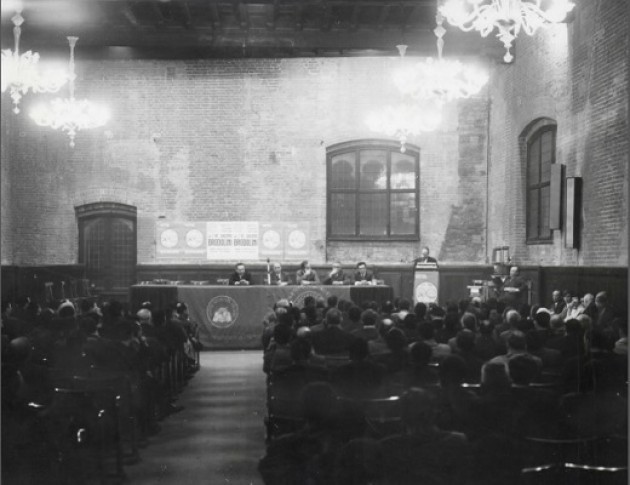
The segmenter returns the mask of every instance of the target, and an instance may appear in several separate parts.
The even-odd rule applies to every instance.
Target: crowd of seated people
[[[571,459],[625,466],[627,449],[627,321],[623,315],[613,316],[605,293],[599,293],[599,305],[572,318],[538,306],[513,308],[498,300],[466,300],[443,307],[419,303],[414,307],[404,299],[379,305],[370,301],[359,306],[331,296],[327,301],[306,297],[302,309],[282,299],[265,319],[262,340],[264,351],[263,370],[268,379],[267,451],[258,466],[265,484],[496,484],[517,483],[526,467],[570,458],[549,452],[545,445],[618,438],[617,454],[592,447]]]
[[[184,408],[176,404],[177,396],[186,382],[198,369],[199,342],[195,323],[190,321],[185,304],[180,302],[163,309],[153,308],[149,301],[134,313],[127,312],[119,301],[111,301],[99,306],[94,299],[53,302],[42,305],[23,296],[11,302],[2,302],[2,482],[31,484],[46,483],[81,483],[101,471],[82,458],[87,451],[104,448],[107,438],[113,443],[112,449],[121,451],[118,461],[130,464],[139,459],[138,448],[148,444],[148,438],[160,432],[159,421]]]

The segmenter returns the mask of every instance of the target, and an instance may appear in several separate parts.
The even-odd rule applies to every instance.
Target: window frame
[[[419,241],[420,221],[420,148],[413,145],[407,144],[405,154],[413,158],[415,173],[415,186],[411,189],[391,189],[392,159],[392,153],[400,152],[400,143],[389,140],[366,139],[346,142],[333,145],[327,148],[326,159],[326,179],[327,183],[326,192],[326,235],[327,241]],[[387,216],[386,235],[360,235],[361,194],[384,194],[386,198],[386,212]],[[385,189],[366,189],[360,187],[361,174],[360,169],[360,151],[382,150],[387,152],[386,161],[387,180]],[[391,206],[392,194],[403,194],[401,193],[413,194],[416,208],[415,226],[413,234],[391,234],[392,219],[391,214]],[[355,229],[354,234],[333,234],[331,213],[333,209],[331,201],[333,195],[338,193],[355,194]],[[332,188],[332,162],[333,158],[347,153],[354,153],[355,175],[355,188]]]
[[[550,213],[550,204],[548,207],[548,211],[546,215],[541,213],[542,208],[541,199],[542,190],[546,187],[551,188],[551,175],[546,182],[541,182],[542,166],[542,158],[541,154],[542,146],[542,138],[547,132],[552,132],[552,145],[550,166],[556,163],[557,129],[557,125],[552,120],[542,120],[536,124],[533,131],[525,138],[526,142],[525,149],[525,200],[526,226],[525,230],[526,236],[526,242],[528,245],[549,244],[553,244],[553,229],[549,228],[549,237],[540,237],[541,222],[545,216],[549,221]],[[536,182],[530,181],[530,169],[532,146],[537,141],[539,142],[538,165],[538,172],[539,176]],[[537,206],[538,210],[536,216],[536,234],[532,235],[530,231],[532,220],[534,216],[530,210],[530,203],[533,191],[537,193],[538,202]]]

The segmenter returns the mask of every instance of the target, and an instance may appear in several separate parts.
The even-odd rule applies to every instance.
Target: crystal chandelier
[[[478,93],[488,80],[488,75],[482,70],[472,66],[467,66],[456,60],[445,60],[442,56],[444,41],[443,37],[446,31],[443,25],[444,18],[438,10],[436,17],[437,27],[433,30],[437,38],[437,47],[438,55],[437,59],[431,58],[411,66],[404,67],[394,72],[394,83],[403,95],[408,95],[416,99],[432,100],[440,104],[462,98],[467,98]],[[402,56],[405,51],[400,51]]]
[[[70,139],[70,148],[75,146],[74,140],[77,132],[81,130],[97,128],[106,124],[109,119],[109,111],[104,107],[93,103],[86,99],[78,100],[74,98],[74,82],[76,78],[74,59],[74,50],[78,37],[67,37],[70,46],[69,77],[69,98],[55,98],[48,104],[41,104],[37,106],[29,113],[31,117],[38,125],[60,130],[67,133]]]
[[[8,88],[14,105],[13,113],[20,113],[19,104],[22,97],[30,91],[37,93],[55,93],[68,81],[67,72],[52,70],[42,75],[39,70],[39,54],[29,51],[19,54],[19,45],[21,33],[21,26],[24,21],[19,7],[16,15],[12,17],[14,38],[14,51],[7,49],[1,51],[1,90],[3,94]]]
[[[371,113],[367,118],[366,123],[369,129],[375,132],[386,134],[388,136],[395,137],[400,141],[402,154],[406,151],[406,143],[409,137],[418,135],[423,132],[428,132],[433,131],[438,128],[442,120],[442,113],[441,106],[430,102],[420,104],[416,102],[409,103],[401,103],[397,106],[387,106],[380,111]]]
[[[570,0],[510,0],[447,0],[440,10],[450,23],[465,31],[477,30],[484,38],[496,28],[498,32],[497,36],[503,43],[506,49],[504,60],[507,64],[513,60],[513,56],[510,51],[513,41],[522,29],[527,35],[533,35],[538,28],[545,24],[556,23],[563,21],[567,13],[573,9],[574,3]],[[545,3],[546,7],[541,6]]]

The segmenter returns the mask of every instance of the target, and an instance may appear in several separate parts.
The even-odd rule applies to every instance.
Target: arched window
[[[419,235],[418,207],[419,165],[419,149],[408,145],[406,153],[400,153],[400,143],[381,140],[360,140],[330,146],[327,151],[327,236],[329,240],[417,240]]]
[[[114,297],[118,296],[123,297],[127,294],[129,286],[135,282],[136,248],[137,237],[136,228],[136,208],[125,204],[105,202],[99,202],[75,207],[79,228],[79,262],[85,265],[87,277],[95,287],[95,291],[99,294]]]
[[[526,145],[526,164],[527,168],[526,177],[526,202],[527,206],[526,213],[527,227],[526,231],[528,243],[544,243],[552,241],[552,231],[550,227],[550,199],[551,165],[555,163],[556,141],[556,124],[552,120],[542,119],[534,123],[528,131],[524,138]]]

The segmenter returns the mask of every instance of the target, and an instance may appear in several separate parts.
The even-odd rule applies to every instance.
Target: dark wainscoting
[[[628,269],[624,267],[555,267],[521,266],[521,275],[532,282],[532,302],[550,306],[551,302],[551,293],[555,288],[573,290],[582,295],[587,292],[607,291],[616,308],[623,312],[627,308],[628,282]],[[214,285],[219,279],[229,277],[233,269],[233,265],[225,264],[197,265],[165,265],[151,264],[137,266],[137,281],[150,281],[156,279],[188,281],[193,280],[207,280]],[[454,264],[441,264],[440,269],[440,302],[457,301],[468,296],[467,286],[472,284],[473,280],[488,280],[493,270],[492,265]],[[377,277],[393,288],[395,297],[413,299],[413,269],[410,263],[372,264],[369,268],[376,273]],[[247,264],[255,283],[263,284],[266,273],[266,263]],[[293,277],[298,268],[298,264],[284,264],[282,268]],[[329,265],[312,265],[322,278],[330,269]],[[345,266],[344,271],[352,273],[355,267]]]
[[[577,292],[580,296],[587,292],[595,293],[606,290],[612,303],[620,313],[627,313],[628,287],[628,269],[624,267],[557,267],[521,266],[521,275],[532,282],[532,302],[550,306],[553,289],[569,289]],[[83,279],[84,270],[83,265],[16,266],[1,267],[2,299],[12,299],[19,295],[28,295],[45,302],[45,282],[52,282],[53,296],[58,299],[61,295],[61,281],[65,282],[65,296],[69,297],[70,281]],[[151,281],[158,279],[177,281],[206,280],[215,285],[218,279],[228,278],[234,268],[232,264],[216,264],[202,265],[141,264],[136,266],[136,282]],[[440,269],[440,303],[455,302],[468,296],[468,286],[475,280],[488,279],[493,271],[491,265],[441,264]],[[372,264],[371,269],[393,289],[395,297],[413,299],[413,269],[410,263]],[[266,275],[266,263],[247,264],[255,283],[262,284]],[[330,265],[312,265],[322,278],[330,269]],[[283,269],[293,277],[299,266],[295,264],[283,264]],[[115,298],[127,302],[128,294],[111,295],[96,295],[104,299]],[[346,266],[343,271],[354,273],[354,266]]]
[[[596,294],[601,291],[606,291],[612,305],[620,315],[627,315],[628,305],[628,268],[623,267],[543,267],[540,271],[539,285],[543,303],[546,307],[551,305],[551,293],[557,289],[561,291],[566,289],[575,292],[580,296],[586,293]]]
[[[73,264],[69,265],[26,266],[4,265],[0,268],[1,278],[1,294],[3,300],[12,300],[19,296],[28,296],[39,302],[44,302],[51,299],[73,298],[83,296],[87,289],[83,287],[85,270],[83,265]]]
[[[228,278],[234,269],[232,265],[213,264],[209,265],[150,265],[137,265],[137,282],[159,279],[173,281],[208,281],[212,284],[216,284],[218,279]],[[448,265],[440,267],[440,300],[444,302],[449,301],[455,301],[468,296],[467,286],[471,284],[473,280],[486,278],[492,273],[492,267],[484,265]],[[413,269],[410,263],[383,264],[370,265],[369,269],[374,271],[377,277],[393,288],[395,297],[413,299]],[[253,283],[262,284],[266,276],[266,264],[255,263],[246,265],[252,275]],[[330,265],[318,265],[312,264],[313,268],[322,279],[330,269]],[[284,264],[283,269],[293,278],[300,265],[294,264]],[[356,270],[353,266],[344,267],[345,272],[352,273]]]

